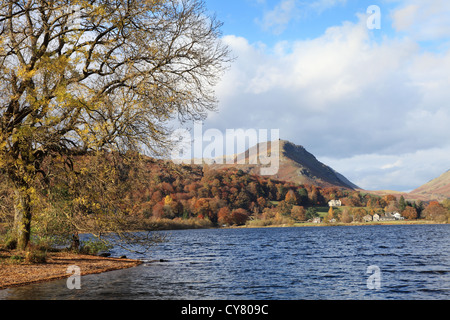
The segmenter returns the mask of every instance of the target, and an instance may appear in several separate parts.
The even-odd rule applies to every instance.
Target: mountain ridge
[[[439,176],[433,179],[421,186],[410,192],[411,195],[425,196],[436,199],[443,199],[450,198],[450,170],[448,170]]]
[[[356,190],[360,188],[334,169],[321,162],[311,153],[306,150],[303,146],[295,144],[286,140],[279,140],[279,165],[278,172],[270,177],[280,180],[302,184],[308,184],[315,185],[319,187],[336,187]],[[234,164],[223,164],[213,163],[212,167],[217,169],[229,167],[236,167],[246,172],[258,175],[262,165],[250,163],[259,163],[257,160],[264,158],[266,154],[271,154],[272,145],[277,141],[273,141],[268,143],[259,143],[251,147],[242,153],[222,158],[221,160],[232,158]],[[237,159],[245,160],[245,164],[237,164]],[[220,162],[226,163],[224,160]]]

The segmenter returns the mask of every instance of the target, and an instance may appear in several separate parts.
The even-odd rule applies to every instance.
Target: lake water
[[[8,289],[0,291],[0,299],[68,299],[185,300],[346,300],[394,300],[419,299],[444,300],[450,299],[450,225],[412,225],[408,226],[362,226],[340,227],[234,229],[188,230],[170,231],[168,241],[155,248],[145,256],[136,256],[126,253],[129,258],[138,258],[148,261],[139,267],[96,275],[82,276],[81,281],[82,290],[68,290],[65,280]],[[149,263],[155,259],[164,259],[168,262]],[[114,249],[113,255],[124,254],[118,249]]]

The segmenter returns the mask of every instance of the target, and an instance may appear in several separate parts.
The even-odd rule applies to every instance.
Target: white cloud
[[[393,26],[399,31],[403,31],[407,30],[412,27],[412,25],[416,22],[416,18],[415,18],[418,13],[419,7],[418,5],[413,4],[407,6],[400,9],[395,10],[392,14],[393,18]]]
[[[437,53],[423,52],[417,43],[409,38],[385,38],[379,42],[374,42],[362,16],[359,23],[346,22],[339,26],[331,27],[321,36],[315,39],[292,42],[282,42],[270,49],[260,43],[252,44],[242,37],[228,36],[223,39],[239,57],[216,90],[220,100],[220,112],[211,116],[205,125],[223,130],[227,128],[270,128],[280,129],[281,137],[303,145],[316,156],[326,158],[330,165],[357,184],[369,189],[384,189],[394,185],[404,189],[416,188],[421,180],[429,180],[447,170],[450,151],[450,110],[449,106],[450,96],[450,51]],[[427,150],[433,150],[432,156],[437,158],[427,158]],[[351,165],[337,165],[342,161]]]
[[[261,22],[257,21],[263,28],[265,30],[273,29],[274,34],[281,34],[284,30],[289,22],[295,17],[296,7],[296,0],[282,0],[275,8],[265,13],[265,14]]]
[[[338,160],[334,158],[322,157],[319,160],[329,165],[339,172],[344,173],[346,177],[359,186],[367,190],[383,190],[387,189],[392,190],[408,192],[413,190],[433,179],[438,177],[450,168],[448,157],[450,153],[450,147],[442,148],[435,148],[419,150],[409,153],[393,155],[365,154]],[[379,163],[390,163],[379,170]]]
[[[390,13],[393,21],[393,27],[398,31],[406,32],[411,37],[418,40],[432,40],[448,38],[450,35],[450,2],[447,0],[401,0],[399,6]]]
[[[387,164],[382,166],[381,168],[382,170],[386,170],[400,167],[403,165],[403,161],[401,160],[397,160],[396,162]]]
[[[318,0],[311,2],[307,2],[296,0],[281,0],[273,9],[266,11],[262,18],[255,21],[266,31],[270,30],[277,35],[281,34],[286,28],[291,21],[301,19],[312,14],[315,15],[319,15],[323,12],[338,5],[344,5],[348,0]],[[265,1],[259,1],[260,4],[265,4]]]

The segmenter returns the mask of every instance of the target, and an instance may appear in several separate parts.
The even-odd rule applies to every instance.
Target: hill
[[[437,200],[442,200],[450,197],[450,169],[447,172],[416,189],[409,193],[411,196],[428,197]]]
[[[270,177],[278,180],[302,184],[314,185],[320,187],[336,187],[350,189],[360,189],[341,174],[330,167],[317,160],[317,158],[303,147],[284,140],[279,140],[279,157],[280,159],[278,172]],[[258,163],[255,158],[259,159],[263,158],[267,152],[265,148],[266,144],[258,144],[241,154],[233,155],[234,159],[241,159],[245,158],[245,164],[235,164],[231,165],[221,164],[213,164],[214,168],[236,167],[250,174],[259,174],[261,166],[248,163]],[[269,143],[268,151],[271,152]]]
[[[360,222],[367,212],[381,210],[387,206],[390,200],[373,194],[351,189],[352,185],[332,169],[320,162],[302,147],[283,141],[280,145],[280,169],[276,178],[246,172],[236,165],[220,169],[210,165],[178,165],[169,160],[155,159],[133,154],[123,155],[109,153],[78,157],[73,162],[74,174],[59,166],[49,166],[50,178],[46,188],[38,189],[40,215],[32,222],[36,235],[60,234],[75,229],[93,233],[123,227],[127,230],[147,230],[242,225],[250,221],[254,226],[291,224],[309,220],[321,213],[328,216],[329,200],[341,199],[343,207],[332,212],[338,220]],[[0,183],[0,235],[4,226],[14,222],[14,192],[7,183]],[[291,180],[313,181],[314,184],[298,183]],[[261,169],[256,166],[246,165],[249,171]],[[283,181],[279,177],[290,178],[291,182]],[[319,183],[333,186],[320,188]],[[5,181],[0,172],[0,181]]]

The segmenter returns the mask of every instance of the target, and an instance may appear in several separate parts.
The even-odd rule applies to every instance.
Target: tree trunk
[[[78,233],[79,232],[75,232],[72,236],[72,242],[70,248],[70,249],[74,251],[79,252],[80,248],[80,241]]]
[[[32,216],[31,207],[31,198],[27,191],[21,190],[15,190],[15,209],[14,232],[14,236],[17,242],[17,249],[21,250],[25,250],[28,245],[30,240],[31,228],[31,220]]]

